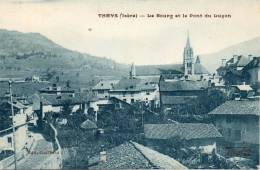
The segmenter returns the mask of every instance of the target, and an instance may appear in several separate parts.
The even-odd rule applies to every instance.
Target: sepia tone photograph
[[[89,169],[96,170],[133,169],[260,169],[259,157],[260,113],[260,0],[102,0],[0,0],[0,169],[20,170],[37,169]]]

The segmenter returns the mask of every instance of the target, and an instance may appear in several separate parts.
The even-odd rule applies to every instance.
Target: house
[[[87,103],[89,99],[89,94],[87,93],[78,93],[66,94],[68,93],[58,95],[54,94],[41,94],[35,93],[34,95],[30,97],[30,101],[32,102],[34,111],[37,112],[41,111],[42,113],[42,118],[44,118],[46,113],[51,112],[61,113],[64,107],[64,106],[68,106],[71,108],[71,112],[74,113],[80,110],[84,113],[86,113],[88,108]]]
[[[254,158],[259,158],[259,152],[258,154],[259,148],[259,117],[260,115],[259,100],[230,100],[221,105],[209,113],[212,117],[214,121],[216,127],[224,137],[225,143],[223,144],[226,154],[230,156],[250,156]],[[245,147],[244,153],[238,150]]]
[[[225,81],[226,84],[230,85],[234,85],[241,84],[244,82],[248,82],[248,78],[249,78],[248,74],[245,70],[244,72],[244,67],[245,67],[251,62],[253,58],[252,55],[247,56],[237,55],[233,55],[233,57],[221,65],[217,70],[218,75],[222,76]]]
[[[13,131],[12,126],[13,126],[12,122],[11,109],[11,103],[7,101],[2,101],[1,104],[0,109],[1,119],[3,119],[0,126],[0,151],[3,150],[13,150]],[[15,133],[16,139],[15,137],[16,146],[16,150],[19,151],[25,146],[27,141],[28,141],[28,133],[27,120],[27,116],[24,111],[27,107],[25,106],[20,103],[16,101],[13,104],[14,115],[13,120],[14,118]]]
[[[242,98],[246,99],[247,98],[254,95],[253,89],[252,89],[250,85],[246,85],[244,82],[242,85],[231,85],[230,88],[230,93],[234,96],[230,96],[234,99],[238,99]]]
[[[214,148],[215,150],[217,141],[221,140],[222,136],[219,132],[214,126],[213,124],[197,123],[181,123],[175,122],[177,123],[165,124],[145,124],[144,127],[144,132],[147,145],[151,147],[157,148],[163,146],[165,142],[169,143],[174,142],[175,139],[179,139],[189,147],[195,147],[199,148],[205,152],[209,154],[211,154]]]
[[[126,142],[120,145],[110,149],[106,151],[102,151],[99,156],[95,156],[89,159],[89,164],[88,169],[187,169],[187,167],[186,167],[174,159],[168,156],[151,149],[135,142],[129,141],[131,142]]]
[[[207,93],[208,83],[209,82],[203,81],[183,81],[179,80],[175,81],[168,82],[170,81],[164,81],[163,76],[159,84],[159,91],[160,95],[161,109],[164,110],[170,109],[173,107],[186,105],[195,101]]]
[[[249,81],[248,83],[255,89],[256,89],[257,92],[260,93],[260,57],[254,57],[243,69],[242,71],[248,73],[247,76],[248,74]]]
[[[109,95],[110,93],[110,97],[115,97],[128,103],[143,102],[144,102],[152,107],[159,107],[159,90],[158,85],[157,85],[145,80],[146,79],[135,78],[129,79],[131,78],[122,78],[114,87],[114,88],[110,90]]]
[[[97,131],[97,127],[96,123],[95,123],[92,121],[88,119],[86,120],[83,122],[82,122],[80,126],[82,130],[83,130],[85,135],[86,135],[90,138],[95,136]]]
[[[112,88],[113,90],[114,85],[118,83],[120,81],[118,80],[101,80],[98,84],[93,87],[92,90],[97,97],[101,99],[105,99],[109,98],[109,92]]]

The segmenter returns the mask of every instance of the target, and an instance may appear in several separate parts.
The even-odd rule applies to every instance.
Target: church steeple
[[[190,46],[190,40],[189,35],[189,31],[187,31],[187,35],[186,48],[189,48]]]
[[[194,73],[194,67],[193,50],[190,44],[189,30],[187,33],[187,38],[186,45],[184,49],[183,55],[183,59],[184,73],[186,75],[190,74],[191,75],[195,74]]]
[[[135,65],[136,64],[132,63],[130,73],[130,79],[132,79],[136,77],[136,74]]]

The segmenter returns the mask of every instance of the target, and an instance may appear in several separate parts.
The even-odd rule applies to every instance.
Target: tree
[[[61,114],[67,118],[72,112],[72,106],[71,108],[72,101],[70,100],[64,100],[62,105],[63,105],[61,113],[63,113]]]

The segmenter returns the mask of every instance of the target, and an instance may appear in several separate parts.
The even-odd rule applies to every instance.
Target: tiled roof
[[[167,82],[161,81],[159,87],[160,87],[160,91],[186,91],[199,90],[203,90],[207,88],[208,86],[208,82],[204,81],[181,81]]]
[[[153,168],[162,169],[187,169],[187,168],[172,158],[168,156],[162,154],[158,152],[141,145],[134,142],[127,142],[125,143],[113,148],[106,151],[107,157],[107,162],[99,162],[99,156],[96,156],[90,159],[89,163],[90,165],[96,163],[94,166],[90,166],[89,169],[155,169]]]
[[[189,102],[197,98],[197,96],[171,96],[161,95],[161,103],[163,104],[167,104],[165,105],[170,104],[168,105],[175,104],[184,104]]]
[[[95,123],[92,121],[88,119],[89,120],[84,121],[80,126],[82,126],[80,127],[86,130],[97,129],[97,127],[96,123]]]
[[[93,90],[108,90],[114,88],[112,87],[120,81],[118,80],[103,80],[101,81],[96,85],[93,87]]]
[[[227,101],[223,104],[219,106],[209,113],[209,114],[216,115],[255,115],[260,116],[260,105],[259,101],[251,101],[247,100],[243,101],[229,100],[231,101]]]
[[[128,79],[130,78],[122,78],[118,83],[114,85],[114,88],[110,91],[137,91],[150,90],[154,90],[156,89],[154,85],[155,84],[151,84],[145,80],[138,78]]]
[[[145,124],[144,127],[145,138],[150,139],[168,139],[176,137],[181,137],[179,138],[189,140],[194,139],[215,138],[223,137],[222,136],[214,126],[215,125],[210,124],[198,123],[174,123],[172,124]]]
[[[174,159],[168,156],[158,152],[149,148],[134,142],[130,142],[147,158],[152,163],[155,168],[164,169],[189,169]]]

